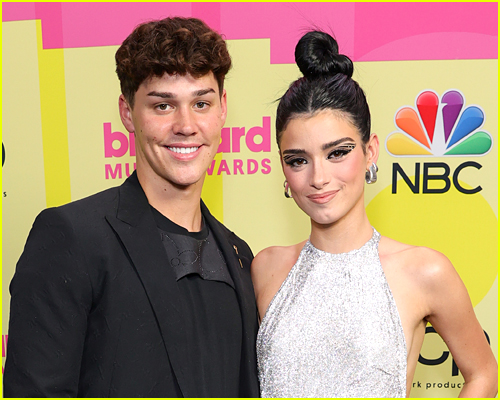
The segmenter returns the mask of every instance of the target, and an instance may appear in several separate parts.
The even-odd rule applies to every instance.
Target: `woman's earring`
[[[378,168],[376,164],[374,163],[372,163],[372,164],[366,172],[365,175],[365,179],[367,184],[371,184],[376,182],[377,180],[377,176]]]
[[[292,198],[292,196],[289,192],[289,185],[287,181],[288,180],[285,180],[283,185],[285,189],[284,192],[285,197],[288,198]]]

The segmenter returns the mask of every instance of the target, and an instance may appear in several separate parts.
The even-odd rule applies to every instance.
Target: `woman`
[[[376,180],[379,141],[375,134],[370,135],[370,115],[364,92],[352,78],[353,64],[349,58],[339,54],[336,41],[325,32],[309,32],[300,39],[295,51],[296,62],[304,76],[293,83],[281,99],[277,110],[276,133],[285,179],[285,196],[293,198],[297,204],[311,219],[310,240],[288,247],[270,247],[259,253],[252,263],[252,274],[261,322],[257,343],[260,382],[262,397],[408,397],[425,331],[426,322],[430,322],[445,341],[466,381],[460,396],[479,397],[495,396],[497,389],[497,364],[475,315],[465,287],[449,260],[443,255],[431,249],[406,245],[380,235],[371,226],[364,208],[364,182],[371,183]]]

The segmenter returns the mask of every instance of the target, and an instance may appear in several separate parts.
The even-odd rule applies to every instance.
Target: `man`
[[[258,327],[256,308],[249,267],[253,256],[248,246],[214,218],[200,199],[205,174],[217,151],[227,109],[223,79],[232,64],[223,39],[198,19],[168,18],[139,25],[116,52],[117,71],[122,91],[119,101],[120,116],[126,129],[135,134],[137,170],[124,184],[64,206],[45,210],[37,217],[11,283],[11,309],[7,358],[4,379],[5,397],[21,397],[253,397],[259,395],[256,371],[255,340]]]

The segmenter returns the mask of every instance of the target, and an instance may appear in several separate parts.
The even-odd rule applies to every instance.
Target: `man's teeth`
[[[180,147],[168,147],[168,149],[174,152],[183,154],[187,154],[195,152],[200,147],[190,147],[188,148],[184,147],[178,148]]]

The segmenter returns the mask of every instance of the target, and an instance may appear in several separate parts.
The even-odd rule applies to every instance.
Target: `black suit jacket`
[[[199,397],[199,390],[183,354],[190,350],[184,334],[188,327],[183,319],[184,303],[178,292],[175,276],[167,258],[147,199],[134,173],[124,184],[64,206],[45,210],[36,218],[11,283],[11,307],[7,356],[4,377],[4,397],[75,397]],[[234,283],[241,312],[243,337],[240,373],[240,396],[256,398],[259,394],[256,366],[255,341],[258,327],[256,306],[250,274],[251,252],[247,244],[219,223],[202,203],[202,212],[222,251]]]

